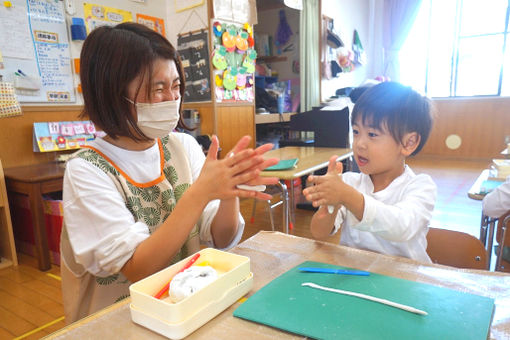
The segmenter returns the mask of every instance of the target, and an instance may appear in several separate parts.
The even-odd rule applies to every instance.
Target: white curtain
[[[300,82],[301,100],[300,104],[301,112],[310,111],[312,107],[320,105],[320,85],[319,54],[320,50],[319,41],[320,24],[319,17],[319,0],[307,0],[303,2],[303,8],[300,14],[300,29],[299,33],[300,39]]]
[[[399,64],[398,55],[401,48],[405,41],[418,13],[422,0],[384,0],[384,17],[383,36],[384,58],[384,75],[391,78],[394,81],[399,81],[400,77],[399,72]]]

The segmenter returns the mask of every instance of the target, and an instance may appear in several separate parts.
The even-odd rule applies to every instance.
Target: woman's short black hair
[[[432,126],[432,121],[431,104],[430,100],[412,89],[399,83],[393,82],[384,82],[366,89],[356,102],[352,113],[351,122],[354,124],[359,118],[363,124],[374,128],[381,129],[385,124],[392,136],[398,143],[402,143],[402,139],[406,133],[417,132],[420,137],[420,143],[412,155],[416,155],[424,146],[429,136]]]
[[[80,54],[80,78],[84,101],[84,109],[81,116],[87,117],[100,129],[113,138],[120,136],[127,136],[136,140],[150,140],[137,126],[137,119],[132,114],[132,104],[126,100],[128,86],[136,77],[147,78],[147,93],[151,93],[150,88],[152,83],[153,65],[157,59],[173,60],[176,65],[180,79],[180,94],[182,99],[185,88],[184,74],[180,58],[176,50],[165,37],[141,24],[131,23],[123,23],[112,27],[104,26],[94,29],[85,40]],[[181,116],[178,127],[184,127]],[[136,94],[138,94],[142,85],[140,81]]]

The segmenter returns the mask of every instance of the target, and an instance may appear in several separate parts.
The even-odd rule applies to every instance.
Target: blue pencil
[[[336,269],[323,268],[307,267],[301,267],[298,269],[302,272],[317,273],[327,273],[331,274],[348,275],[365,276],[369,276],[370,274],[369,272],[363,271],[350,270]]]

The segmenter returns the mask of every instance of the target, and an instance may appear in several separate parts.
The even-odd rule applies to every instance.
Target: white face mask
[[[146,136],[150,138],[163,138],[176,128],[180,117],[179,111],[180,103],[180,98],[173,101],[167,101],[156,103],[136,103],[135,105],[138,118],[137,125]],[[130,103],[134,102],[126,98]]]

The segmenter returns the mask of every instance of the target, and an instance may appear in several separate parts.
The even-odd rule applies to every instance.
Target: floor
[[[0,339],[38,339],[64,326],[62,305],[60,289],[59,267],[53,266],[49,272],[39,272],[36,261],[33,257],[18,253],[20,265],[16,268],[12,267],[0,270]],[[463,231],[478,237],[481,212],[481,202],[467,198],[467,192],[482,170],[488,166],[489,160],[466,161],[419,157],[408,162],[416,173],[428,173],[438,185],[438,196],[435,211],[431,225],[435,227]],[[257,203],[253,224],[250,220],[254,200],[241,200],[241,211],[246,221],[246,225],[243,240],[252,236],[260,230],[271,230],[269,216],[265,202]],[[309,225],[313,212],[306,210],[297,209],[294,229],[289,232],[295,236],[310,237]],[[273,210],[275,221],[275,229],[281,231],[281,206]],[[338,236],[332,236],[328,241],[338,244]],[[296,187],[295,193],[299,194],[300,188]]]

